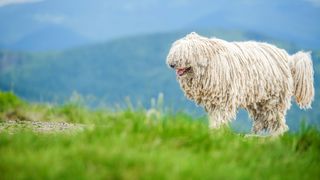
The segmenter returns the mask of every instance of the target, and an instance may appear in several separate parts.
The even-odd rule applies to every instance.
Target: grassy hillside
[[[62,106],[56,106],[36,104],[30,104],[23,102],[10,93],[0,93],[0,118],[0,169],[1,179],[89,179],[151,179],[210,179],[214,178],[223,179],[320,179],[319,169],[320,165],[320,132],[311,128],[304,128],[296,134],[288,133],[278,138],[263,138],[251,137],[247,138],[242,134],[237,134],[226,128],[210,132],[204,119],[194,119],[182,113],[172,114],[165,112],[159,107],[153,109],[153,114],[143,109],[130,109],[112,112],[106,109],[94,110],[89,110],[78,103],[70,102]],[[10,128],[5,125],[13,120],[17,122],[32,121],[42,121],[80,123],[84,128],[78,131],[40,132],[18,123]]]

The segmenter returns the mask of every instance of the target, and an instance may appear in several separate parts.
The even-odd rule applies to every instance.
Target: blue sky
[[[156,0],[143,0],[139,1],[134,1],[124,2],[123,4],[123,8],[126,9],[130,10],[134,9],[136,5],[143,6],[149,6],[149,5],[154,3]],[[28,3],[38,3],[46,0],[0,0],[0,7],[10,5],[14,5]],[[175,4],[181,5],[189,3],[189,1],[193,1],[191,0],[173,0],[170,2],[174,5]],[[320,6],[320,0],[303,0],[310,3],[314,5],[315,6]],[[254,0],[242,0],[244,1],[248,1],[249,2]]]

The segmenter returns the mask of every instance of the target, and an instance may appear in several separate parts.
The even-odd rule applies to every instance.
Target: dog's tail
[[[294,86],[293,91],[297,104],[303,109],[311,108],[311,104],[314,98],[314,75],[312,61],[311,56],[311,52],[304,52],[300,51],[297,53],[292,55],[290,58],[289,64],[291,71],[293,79],[293,84]]]

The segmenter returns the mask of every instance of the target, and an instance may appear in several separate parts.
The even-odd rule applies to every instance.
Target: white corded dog
[[[209,128],[218,128],[235,118],[236,114],[238,108],[243,108],[247,110],[253,120],[253,132],[256,133],[266,131],[273,135],[279,135],[284,133],[288,128],[285,122],[285,116],[287,111],[291,105],[291,97],[294,96],[297,103],[303,109],[310,108],[314,97],[313,74],[312,60],[309,52],[299,52],[293,55],[289,55],[286,51],[270,44],[251,41],[245,42],[228,42],[217,38],[210,39],[199,35],[193,32],[189,34],[185,37],[174,42],[167,57],[167,64],[176,70],[177,78],[183,91],[188,98],[194,101],[199,105],[205,108],[209,115]]]

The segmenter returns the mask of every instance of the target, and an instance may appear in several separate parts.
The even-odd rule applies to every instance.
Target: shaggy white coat
[[[285,120],[286,111],[291,107],[291,97],[294,96],[297,103],[303,109],[310,108],[314,97],[313,76],[312,59],[311,61],[310,52],[299,52],[293,55],[289,55],[286,51],[270,44],[252,41],[244,42],[229,42],[216,38],[210,39],[199,35],[193,32],[185,37],[174,42],[167,57],[167,64],[179,71],[187,71],[180,76],[177,72],[177,78],[183,91],[188,98],[194,101],[199,105],[204,107],[209,116],[209,128],[217,128],[235,118],[236,114],[238,108],[243,108],[247,110],[253,120],[253,132],[256,133],[267,131],[273,135],[278,135],[283,133],[288,130]]]

